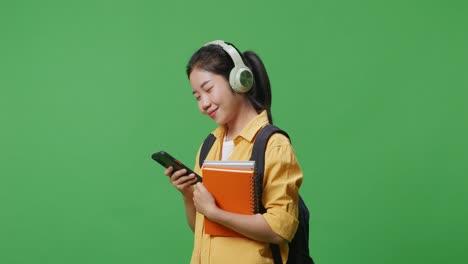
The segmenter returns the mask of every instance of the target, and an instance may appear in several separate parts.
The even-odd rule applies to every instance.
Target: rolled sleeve
[[[295,234],[299,223],[298,218],[298,191],[302,181],[302,171],[297,161],[294,151],[287,138],[282,135],[275,134],[269,141],[265,155],[265,164],[264,185],[262,201],[266,211],[263,215],[268,224],[275,233],[287,240],[291,241]]]
[[[289,241],[292,240],[297,229],[298,223],[297,217],[291,215],[286,211],[279,209],[274,208],[270,209],[263,215],[270,227],[276,234]]]

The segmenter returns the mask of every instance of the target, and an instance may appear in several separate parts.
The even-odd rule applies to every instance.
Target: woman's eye
[[[212,91],[211,90],[214,88],[212,87],[209,88],[205,91],[208,92],[208,93]]]

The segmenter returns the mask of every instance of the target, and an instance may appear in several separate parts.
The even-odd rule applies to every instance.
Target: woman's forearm
[[[195,228],[196,209],[193,202],[193,194],[189,195],[183,195],[183,201],[184,203],[186,216],[187,222],[192,231],[194,232]]]
[[[211,213],[209,219],[225,226],[245,236],[255,240],[270,243],[276,244],[287,243],[288,241],[283,238],[275,233],[270,227],[264,217],[260,214],[251,215],[247,215],[232,213],[223,210],[218,208],[218,209]]]

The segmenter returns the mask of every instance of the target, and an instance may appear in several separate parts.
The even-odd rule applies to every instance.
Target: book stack
[[[213,196],[218,207],[226,211],[239,214],[253,215],[255,211],[255,161],[215,161],[205,160],[202,167],[203,183],[206,188]],[[242,235],[232,230],[205,217],[204,223],[205,229],[205,233],[214,236],[244,237]]]

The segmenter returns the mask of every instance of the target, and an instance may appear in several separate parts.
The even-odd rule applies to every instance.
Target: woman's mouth
[[[209,113],[208,113],[211,118],[214,119],[217,111],[217,109],[213,111]]]

